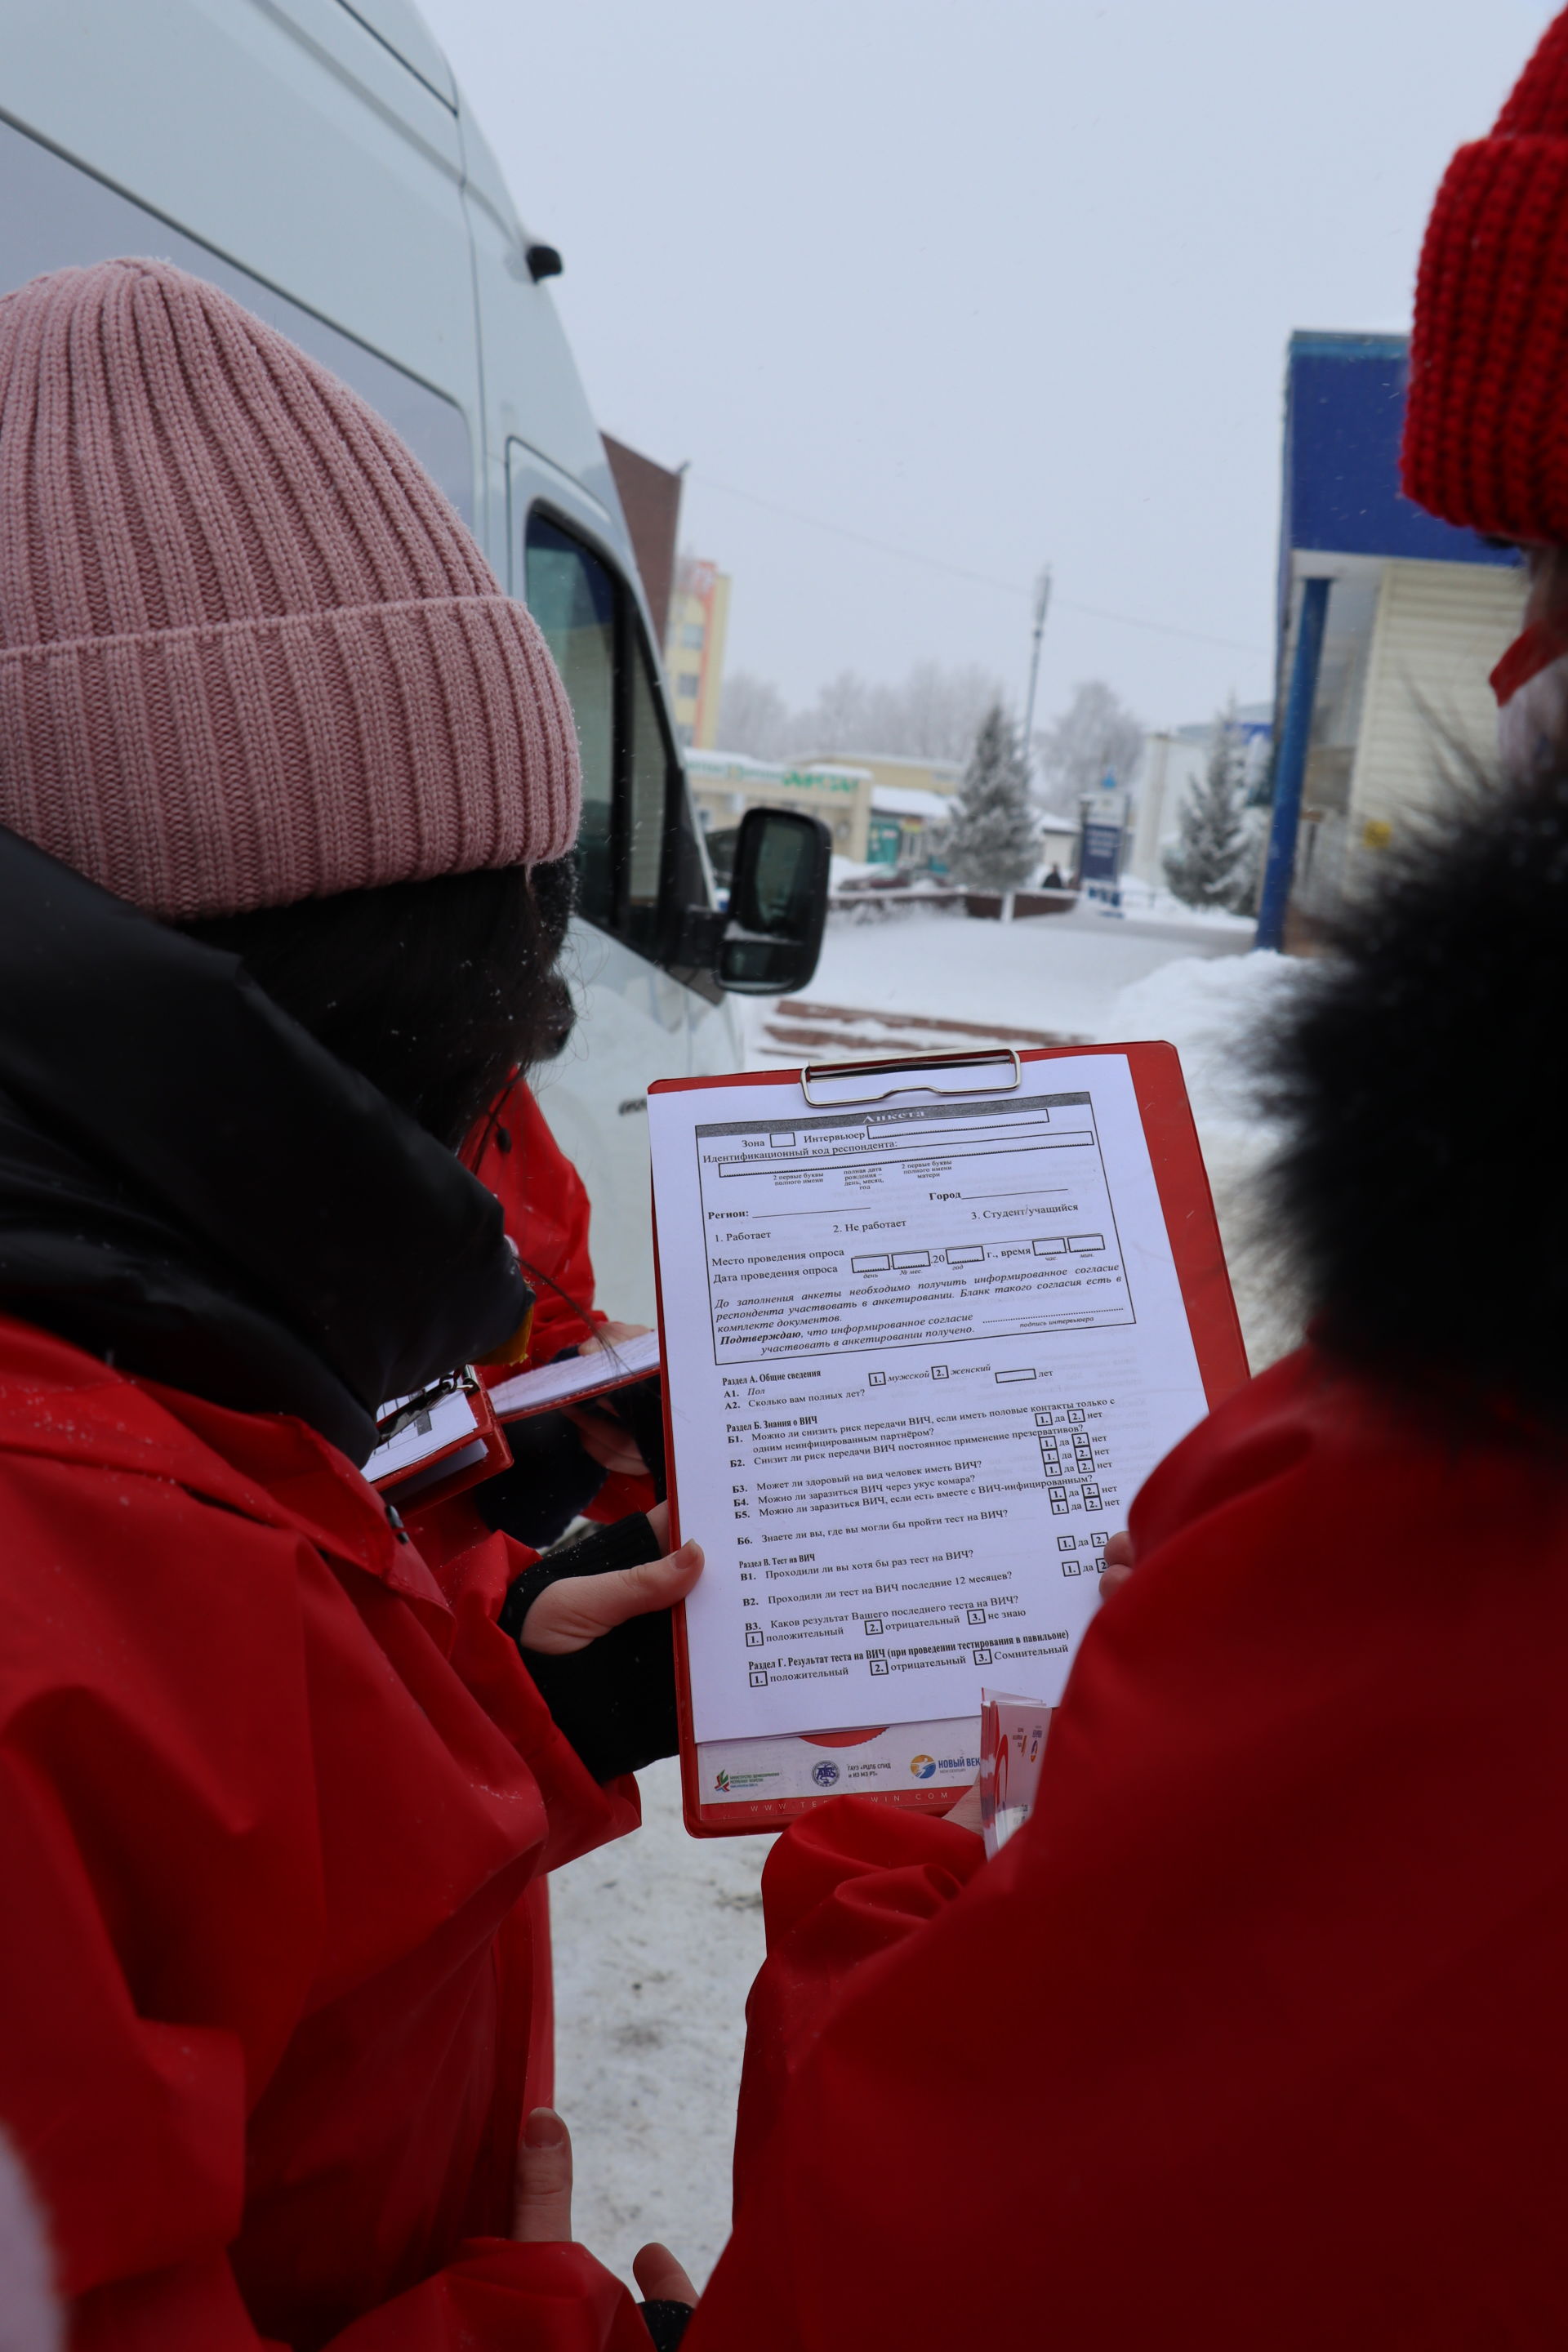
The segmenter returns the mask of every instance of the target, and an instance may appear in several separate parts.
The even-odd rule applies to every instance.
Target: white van
[[[645,1088],[652,1077],[740,1066],[742,1040],[725,991],[804,986],[820,939],[827,849],[801,833],[754,839],[752,872],[786,867],[784,894],[752,893],[748,933],[729,950],[674,742],[657,651],[610,467],[543,278],[558,263],[549,248],[531,244],[436,42],[407,0],[0,0],[0,292],[55,267],[123,255],[164,257],[222,286],[348,381],[399,430],[474,530],[503,584],[532,607],[560,662],[578,721],[585,778],[580,904],[572,952],[581,1014],[577,1033],[539,1089],[549,1120],[589,1186],[600,1301],[615,1316],[652,1320]]]

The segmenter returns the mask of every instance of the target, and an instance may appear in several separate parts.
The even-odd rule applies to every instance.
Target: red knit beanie
[[[150,914],[174,919],[229,913],[375,885],[561,857],[574,841],[581,799],[575,737],[564,690],[535,624],[499,586],[470,535],[395,433],[342,383],[216,288],[164,263],[121,260],[43,276],[0,300],[0,823]]]
[[[1552,22],[1500,117],[1491,137],[1460,148],[1447,171],[1430,219],[1418,277],[1402,479],[1407,495],[1443,519],[1491,534],[1534,542],[1568,542],[1568,15],[1567,10]]]

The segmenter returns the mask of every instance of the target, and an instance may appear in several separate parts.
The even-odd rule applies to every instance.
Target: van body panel
[[[463,192],[468,226],[472,242],[479,343],[490,436],[489,499],[495,520],[500,522],[508,498],[508,445],[514,440],[537,450],[584,487],[614,520],[617,564],[636,579],[626,528],[605,453],[552,299],[546,289],[532,283],[524,257],[524,236],[489,151],[470,118],[463,117],[461,135],[471,180]]]
[[[405,0],[337,0],[337,4],[372,30],[453,112],[458,106],[457,88],[445,56],[415,7]]]
[[[723,994],[715,1002],[692,991],[686,991],[691,1074],[711,1076],[732,1072],[743,1066],[744,1036],[741,1017],[731,998]]]
[[[446,394],[476,418],[480,401],[458,122],[450,110],[335,0],[34,0],[7,9],[5,74],[0,102],[8,115],[155,214]]]
[[[584,534],[605,548],[615,543],[618,535],[616,518],[574,477],[559,467],[542,451],[514,436],[507,441],[509,516],[504,561],[500,569],[508,584],[508,593],[526,600],[523,563],[523,535],[528,511],[540,499],[573,521]]]
[[[131,198],[49,146],[0,119],[0,292],[48,270],[133,254],[169,260],[219,286],[339,375],[395,426],[468,522],[475,522],[476,455],[468,415],[460,403],[420,381]]]

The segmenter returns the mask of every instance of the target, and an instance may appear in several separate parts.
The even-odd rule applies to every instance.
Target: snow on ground
[[[1232,955],[1250,945],[1250,927],[1237,927],[1234,920],[1184,924],[1163,916],[1148,919],[1078,911],[1004,924],[968,918],[958,909],[910,908],[831,917],[820,964],[806,993],[811,1002],[969,1021],[995,1021],[1079,1036],[1095,1035],[1117,992],[1179,954]],[[773,1000],[749,1000],[754,1033],[773,1009]]]
[[[671,1759],[638,1775],[644,1811],[643,1830],[556,1873],[551,1880],[557,1990],[557,2102],[573,2132],[576,2181],[574,2234],[629,2284],[632,2254],[651,2239],[668,2242],[701,2286],[728,2234],[731,2142],[743,2042],[745,1997],[764,1955],[759,1876],[772,1838],[754,1836],[698,1841],[689,1838],[681,1822],[679,1765]]]
[[[1243,936],[1244,944],[1249,941],[1256,926],[1253,916],[1239,916],[1221,908],[1195,909],[1183,904],[1171,891],[1124,877],[1119,887],[1122,907],[1130,916],[1153,916],[1190,926],[1230,931]]]
[[[702,2287],[729,2232],[729,2170],[745,2027],[745,1997],[762,1962],[762,1898],[756,1888],[772,1837],[687,1837],[679,1810],[679,1763],[669,1759],[640,1773],[642,1831],[556,1872],[550,1883],[550,1918],[555,1930],[555,2098],[571,2128],[578,2184],[573,2230],[621,2278],[632,2278],[632,2256],[650,2239],[663,2239]]]
[[[643,1832],[559,1872],[552,1881],[557,1968],[559,2103],[574,2133],[577,2183],[576,2235],[628,2281],[632,2253],[650,2237],[666,2240],[702,2284],[727,2234],[731,2148],[747,1991],[763,1954],[758,1878],[770,1840],[690,1841],[680,1824],[678,1767],[671,1761],[642,1774]],[[1251,928],[1230,918],[1186,919],[1163,903],[1122,919],[1082,911],[1003,926],[934,908],[831,920],[810,1000],[866,1012],[910,1013],[1056,1031],[1094,1040],[1166,1038],[1180,1051],[1255,1370],[1296,1342],[1295,1324],[1251,1231],[1249,1191],[1271,1137],[1248,1107],[1235,1047],[1245,1028],[1300,980],[1304,967],[1277,956],[1247,954]],[[762,1044],[772,1002],[751,1000],[754,1063],[777,1063]]]

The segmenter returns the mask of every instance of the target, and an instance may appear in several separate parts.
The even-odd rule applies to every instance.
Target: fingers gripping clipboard
[[[697,1836],[765,1830],[847,1790],[916,1810],[943,1811],[977,1770],[981,1685],[1004,1681],[1054,1705],[1096,1602],[1102,1550],[1150,1468],[1247,1373],[1203,1160],[1173,1047],[1138,1043],[846,1064],[655,1084],[648,1092],[671,1515],[707,1551],[704,1579],[677,1617],[677,1661],[686,1826]]]

